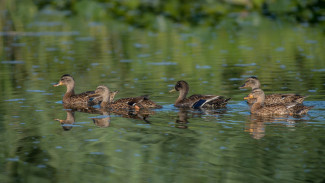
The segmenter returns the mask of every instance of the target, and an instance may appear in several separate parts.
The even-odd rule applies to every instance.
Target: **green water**
[[[324,34],[319,27],[300,24],[292,24],[253,16],[239,27],[227,25],[206,28],[202,27],[193,28],[163,21],[159,30],[138,29],[128,25],[113,21],[96,21],[66,16],[62,13],[51,10],[40,11],[27,6],[26,13],[1,10],[0,55],[0,177],[0,182],[191,182],[324,182],[325,108],[325,43]],[[147,95],[164,107],[144,115],[125,116],[113,114],[93,114],[63,109],[61,101],[66,88],[52,86],[65,73],[73,75],[76,81],[76,93],[93,90],[99,85],[107,85],[111,89],[120,91],[116,98],[143,95]],[[266,93],[297,93],[309,96],[304,104],[316,106],[307,115],[300,118],[288,117],[272,119],[264,119],[250,115],[249,108],[243,99],[250,91],[237,89],[248,76],[258,76]],[[190,85],[190,93],[217,94],[233,98],[226,109],[214,111],[185,111],[172,106],[178,95],[167,93],[178,80],[186,80]],[[67,115],[73,116],[71,123],[63,126],[53,119],[66,119]]]

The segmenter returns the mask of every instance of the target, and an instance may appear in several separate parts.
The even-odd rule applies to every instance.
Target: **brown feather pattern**
[[[274,104],[284,104],[289,103],[291,102],[302,103],[306,97],[307,96],[303,96],[296,94],[270,94],[265,96],[265,100],[264,103],[269,105]],[[252,93],[254,89],[259,89],[261,85],[260,82],[257,77],[249,77],[245,82],[240,88],[252,88]],[[247,99],[247,103],[250,104],[256,103],[255,102],[256,100],[254,99]]]

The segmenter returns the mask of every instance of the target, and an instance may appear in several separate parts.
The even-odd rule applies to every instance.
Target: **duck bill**
[[[96,97],[101,96],[99,94],[95,93],[93,94],[89,94],[88,97]]]
[[[246,96],[248,97],[244,97],[244,100],[252,99],[255,98],[251,95]]]
[[[171,90],[170,89],[169,93],[176,92],[176,89],[175,88]]]
[[[244,83],[243,85],[238,88],[241,89],[246,88],[246,85]]]
[[[55,87],[62,85],[62,82],[61,81],[59,82],[58,83],[53,85]]]

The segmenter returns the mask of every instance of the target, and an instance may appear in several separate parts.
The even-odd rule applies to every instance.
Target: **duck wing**
[[[143,107],[141,104],[141,102],[145,100],[149,100],[147,95],[143,95],[145,96],[132,97],[126,98],[122,98],[112,102],[112,103],[108,104],[111,106],[109,107],[116,108],[122,108],[129,109],[136,105],[140,108],[144,108]]]
[[[95,93],[93,92],[95,91],[86,91],[88,92],[79,93],[81,94],[76,94],[71,96],[67,96],[67,98],[63,100],[69,101],[66,103],[73,104],[78,104],[82,103],[87,104],[90,98],[91,98],[90,95]],[[96,105],[100,100],[101,102],[101,97],[99,97],[95,99],[97,100],[94,100],[95,98],[92,98],[93,101]]]
[[[294,102],[298,103],[302,103],[306,97],[307,96],[303,96],[296,94],[269,94],[271,95],[266,95],[265,100],[265,104],[272,104],[279,103],[284,104]]]
[[[303,104],[297,103],[291,103],[287,104],[287,107],[291,114],[294,115],[303,115],[307,114],[307,113],[310,109],[314,107],[315,106],[304,106]]]
[[[147,97],[143,98],[143,100],[139,102],[140,105],[145,108],[163,108],[161,107],[163,106],[159,105],[153,101],[149,99],[149,96],[145,96]]]
[[[264,106],[260,109],[256,111],[256,114],[263,115],[286,115],[290,114],[290,112],[287,106],[282,104],[273,104],[269,105],[266,105]]]
[[[193,101],[193,105],[192,103],[191,107],[196,109],[199,108],[214,108],[225,107],[227,103],[231,98],[226,98],[222,96],[210,95],[193,95],[189,97],[188,100]]]

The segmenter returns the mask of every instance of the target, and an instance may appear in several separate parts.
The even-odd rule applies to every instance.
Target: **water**
[[[34,17],[25,21],[23,18],[13,19],[6,13],[1,14],[1,24],[4,28],[0,33],[0,83],[0,93],[2,97],[0,101],[0,182],[189,182],[324,182],[324,138],[325,80],[324,35],[319,28],[261,20],[257,26],[245,25],[238,30],[225,27],[192,29],[168,24],[168,29],[159,31],[139,29],[116,22],[96,21],[88,21],[40,10]],[[157,101],[164,108],[143,114],[118,115],[106,113],[98,114],[63,109],[61,100],[66,88],[52,86],[65,73],[73,75],[76,81],[76,93],[93,90],[99,85],[107,85],[113,90],[120,90],[116,98],[150,94],[152,100]],[[265,93],[297,93],[309,96],[304,104],[316,106],[307,115],[300,118],[286,117],[267,119],[250,115],[249,108],[243,99],[250,91],[237,89],[248,76],[259,76]],[[178,80],[187,80],[190,85],[190,93],[217,94],[233,98],[226,109],[213,111],[187,111],[177,109],[172,105],[178,95],[167,93]],[[12,25],[13,21],[18,26],[14,30]]]

